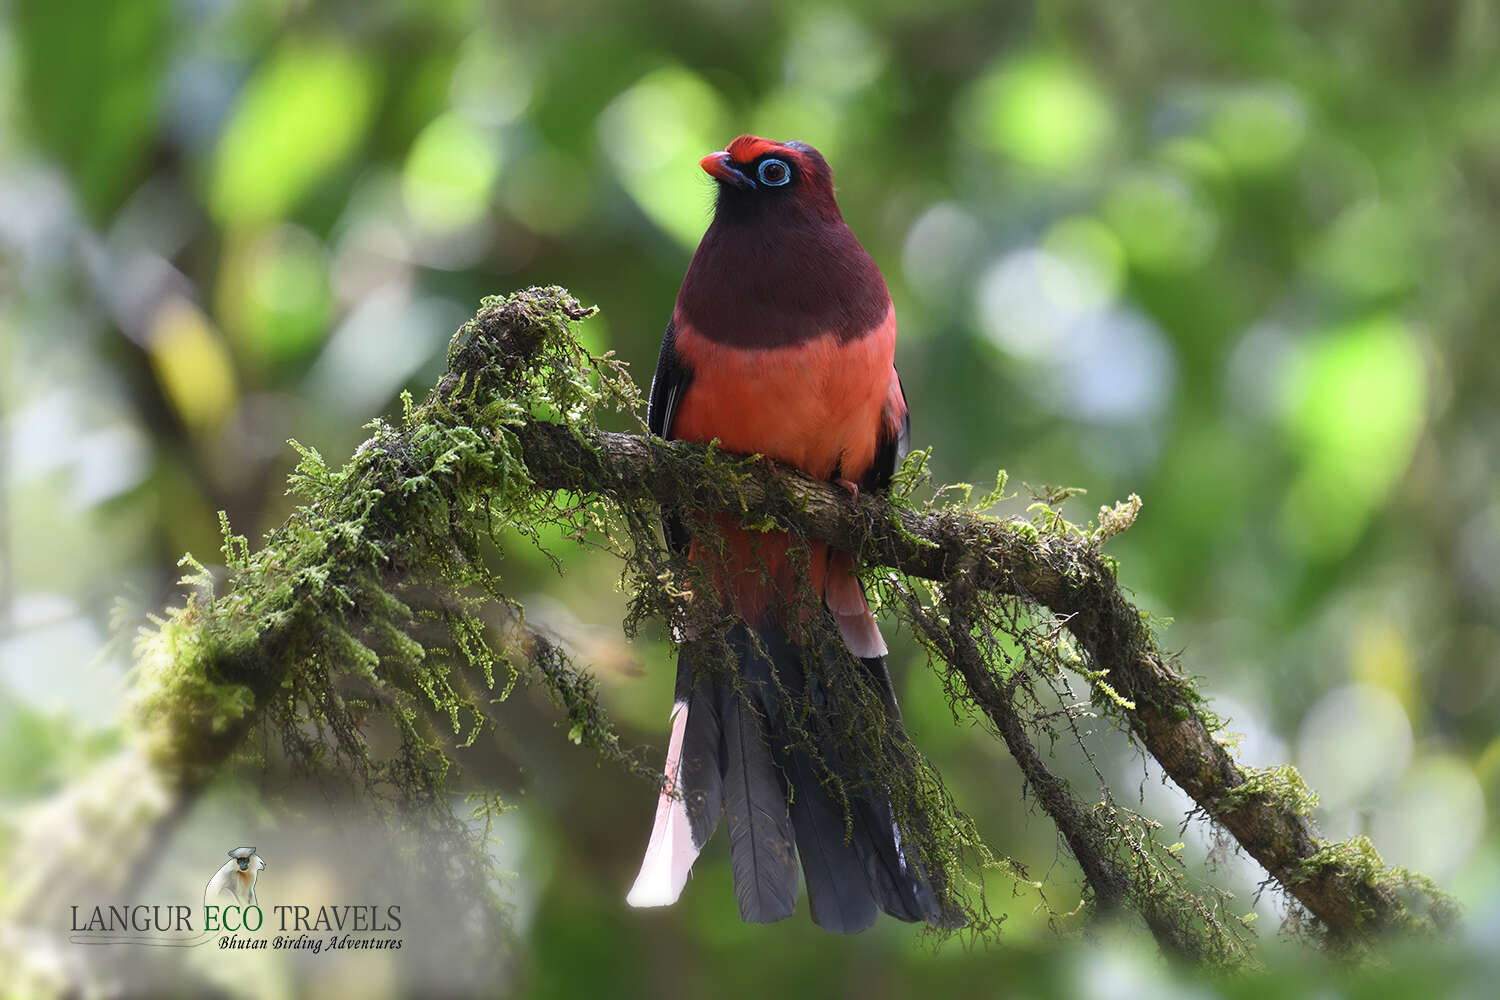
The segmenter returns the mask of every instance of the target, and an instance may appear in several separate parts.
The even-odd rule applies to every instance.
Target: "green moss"
[[[1217,809],[1227,812],[1240,808],[1253,797],[1267,798],[1286,814],[1307,817],[1318,804],[1318,794],[1309,788],[1296,768],[1290,764],[1272,767],[1244,769],[1245,782],[1220,794]]]
[[[256,701],[247,685],[214,680],[215,638],[210,629],[194,626],[193,619],[201,616],[202,606],[196,596],[186,607],[169,611],[167,620],[158,620],[156,628],[143,634],[136,648],[134,710],[147,737],[147,747],[155,765],[169,773],[188,775],[198,760],[214,756],[204,751],[203,740],[221,736],[250,716]]]
[[[1386,910],[1380,926],[1373,926],[1378,915],[1373,908],[1360,902],[1360,894],[1345,892],[1345,896],[1357,904],[1356,920],[1361,929],[1384,931],[1396,930],[1425,935],[1440,932],[1452,927],[1459,917],[1460,907],[1454,898],[1441,890],[1431,879],[1401,866],[1386,865],[1372,841],[1366,836],[1358,835],[1345,841],[1321,842],[1318,851],[1304,862],[1294,881],[1299,882],[1322,877],[1331,872],[1392,903]]]
[[[369,438],[344,467],[331,467],[316,450],[292,442],[301,459],[289,483],[300,505],[256,550],[223,521],[225,570],[216,595],[214,574],[188,558],[190,598],[145,629],[139,641],[135,722],[157,766],[179,783],[200,780],[224,757],[212,748],[252,723],[271,729],[296,765],[354,776],[372,801],[394,803],[393,813],[462,845],[472,868],[488,869],[481,846],[447,807],[442,793],[455,771],[456,754],[490,725],[490,707],[523,678],[541,685],[558,701],[580,743],[634,767],[598,702],[592,681],[557,649],[540,656],[491,567],[494,554],[516,537],[536,539],[538,525],[550,519],[588,520],[579,511],[561,512],[532,484],[510,426],[538,414],[584,433],[593,430],[600,407],[635,408],[639,396],[619,363],[586,355],[569,330],[590,312],[555,287],[491,300],[452,338],[449,375],[421,405],[405,397],[400,422],[372,421]],[[375,757],[364,735],[376,714],[399,736],[396,751]],[[498,349],[501,337],[522,344],[535,364],[508,368],[515,355]]]

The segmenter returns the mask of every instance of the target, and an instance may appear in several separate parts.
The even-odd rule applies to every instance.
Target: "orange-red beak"
[[[701,168],[718,181],[738,188],[750,188],[754,186],[753,181],[739,169],[728,151],[718,151],[709,154],[700,160]]]

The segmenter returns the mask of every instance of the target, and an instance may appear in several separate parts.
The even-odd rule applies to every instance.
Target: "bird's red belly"
[[[761,454],[822,479],[837,477],[858,483],[874,461],[882,416],[892,382],[895,323],[893,310],[877,329],[859,339],[843,342],[830,333],[791,347],[749,350],[712,342],[679,318],[675,320],[675,349],[694,374],[669,430],[670,438],[702,442],[718,439],[724,451]],[[742,615],[753,623],[784,603],[802,579],[816,596],[824,593],[829,556],[821,542],[810,545],[807,565],[794,564],[786,534],[740,531],[734,518],[718,517],[727,544],[711,553],[694,548],[694,558],[709,560],[722,592],[726,587]]]
[[[717,438],[726,451],[761,454],[820,478],[838,477],[857,482],[871,466],[877,445],[880,421],[892,377],[895,323],[892,311],[880,327],[861,338],[841,343],[833,334],[825,334],[795,346],[750,350],[715,343],[679,320],[676,329],[675,349],[694,373],[669,433],[672,438],[705,442]]]

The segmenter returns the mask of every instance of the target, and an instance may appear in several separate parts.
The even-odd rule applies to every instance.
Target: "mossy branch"
[[[1015,700],[1033,655],[1088,681],[1096,707],[1122,724],[1193,799],[1249,852],[1339,946],[1356,947],[1391,929],[1428,929],[1454,920],[1453,905],[1424,878],[1383,866],[1369,841],[1325,844],[1309,828],[1307,791],[1291,770],[1245,771],[1218,739],[1200,693],[1159,646],[1145,617],[1126,599],[1102,544],[1134,520],[1138,499],[1104,510],[1090,532],[1067,523],[1049,496],[1031,521],[996,519],[963,504],[914,503],[908,488],[924,456],[909,461],[895,499],[847,493],[794,472],[700,446],[598,429],[597,410],[637,410],[640,394],[618,361],[588,356],[571,336],[571,325],[591,313],[557,287],[492,300],[453,338],[447,373],[422,405],[408,404],[399,427],[376,421],[372,435],[343,469],[332,470],[309,448],[292,484],[306,503],[256,551],[226,530],[224,581],[192,562],[195,592],[142,637],[136,699],[142,743],[129,753],[141,801],[129,815],[138,831],[177,815],[257,726],[272,726],[295,761],[328,764],[415,801],[435,803],[454,756],[487,722],[487,708],[519,679],[534,678],[566,713],[573,739],[642,772],[600,708],[590,680],[556,644],[530,630],[493,568],[492,550],[549,522],[622,555],[636,595],[630,621],[677,612],[684,586],[653,528],[657,503],[701,520],[703,513],[729,514],[855,553],[862,565],[934,582],[935,605],[925,608],[900,578],[881,583],[927,647],[943,659],[954,694],[981,710],[1005,742],[1085,873],[1096,910],[1136,908],[1168,952],[1201,959],[1235,960],[1238,933],[1218,927],[1215,909],[1184,889],[1152,850],[1131,850],[1124,841],[1155,841],[1108,799],[1089,807],[1042,763]],[[39,822],[12,863],[28,866],[26,880],[2,901],[13,916],[71,879],[86,840],[60,851]],[[361,726],[366,711],[383,712],[401,737],[396,761],[372,760]],[[1028,666],[1006,671],[995,637],[1004,632],[1023,646]],[[89,829],[97,810],[80,819],[84,793],[53,803],[75,829]],[[942,801],[932,771],[907,763],[926,790],[911,801]],[[1027,639],[1020,619],[1035,614],[1053,624],[1043,642]]]
[[[704,492],[710,452],[701,446],[604,431],[581,441],[562,427],[538,423],[517,429],[526,460],[539,486],[577,491],[599,490],[614,495],[774,521],[857,554],[865,565],[889,567],[916,578],[963,582],[975,591],[1013,596],[1044,606],[1063,621],[1095,669],[1096,703],[1122,722],[1177,783],[1341,943],[1367,941],[1386,930],[1448,924],[1455,916],[1451,902],[1433,890],[1412,901],[1405,878],[1370,865],[1364,851],[1342,852],[1315,836],[1299,797],[1253,782],[1249,795],[1241,790],[1252,777],[1213,734],[1218,727],[1205,715],[1203,695],[1156,642],[1146,618],[1126,599],[1111,562],[1086,534],[1040,533],[1031,522],[998,520],[964,508],[912,509],[868,493],[853,501],[846,492],[787,469],[748,468],[734,496]],[[1007,705],[992,692],[971,686],[970,693],[987,712],[1006,713]]]
[[[788,469],[747,467],[732,495],[703,489],[717,480],[707,447],[603,431],[582,438],[555,424],[532,423],[516,429],[527,464],[539,486],[570,491],[597,491],[624,499],[651,499],[668,506],[742,515],[748,520],[771,520],[856,554],[865,565],[890,567],[908,575],[1021,598],[1047,608],[1065,623],[1097,672],[1098,705],[1119,718],[1206,814],[1225,828],[1340,944],[1368,941],[1383,931],[1447,925],[1456,915],[1451,901],[1425,884],[1414,899],[1405,873],[1371,864],[1368,852],[1325,843],[1310,828],[1303,796],[1265,785],[1259,774],[1242,768],[1215,734],[1197,687],[1157,644],[1146,618],[1126,599],[1111,562],[1087,534],[1039,533],[1031,522],[1000,520],[956,506],[918,511],[867,493],[852,501],[846,492]],[[971,682],[970,693],[985,710],[1004,716],[1009,710],[1004,698]]]

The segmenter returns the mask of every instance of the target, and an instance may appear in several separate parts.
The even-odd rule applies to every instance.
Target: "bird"
[[[835,629],[901,740],[906,737],[884,657],[889,653],[849,554],[814,541],[801,563],[786,533],[744,530],[733,517],[714,516],[721,544],[695,539],[679,518],[666,515],[663,528],[671,549],[709,570],[725,605],[739,620],[725,636],[739,679],[716,678],[680,643],[665,775],[649,842],[627,902],[638,907],[671,905],[682,893],[693,863],[723,818],[741,919],[758,924],[782,920],[796,911],[799,858],[814,923],[835,933],[856,933],[874,924],[881,910],[904,921],[942,924],[951,912],[936,881],[911,851],[911,829],[900,826],[888,792],[866,774],[843,774],[839,795],[828,789],[805,738],[793,738],[785,699],[806,697],[819,713],[847,712],[853,693],[831,688],[827,656],[848,654],[801,639],[794,595],[804,584],[818,600],[813,606]],[[713,217],[685,273],[662,342],[648,400],[647,430],[665,440],[712,442],[725,451],[755,455],[841,486],[852,494],[885,490],[909,448],[911,419],[894,361],[896,323],[891,296],[880,270],[845,222],[836,201],[830,166],[812,145],[743,135],[699,162],[717,186]],[[824,741],[823,766],[847,766],[848,754]]]

